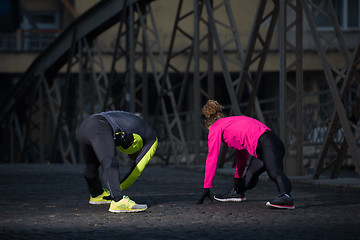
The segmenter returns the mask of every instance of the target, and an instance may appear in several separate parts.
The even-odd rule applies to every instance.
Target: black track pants
[[[284,146],[282,142],[278,136],[272,132],[268,131],[263,134],[260,138],[258,142],[257,150],[257,154],[258,158],[252,158],[246,171],[245,176],[241,180],[238,186],[237,191],[242,192],[255,187],[258,181],[259,176],[266,171],[271,179],[274,181],[278,189],[279,193],[286,193],[290,194],[291,190],[291,183],[287,176],[284,173],[283,163],[284,151]]]
[[[91,195],[96,196],[103,192],[100,182],[98,168],[102,165],[103,175],[103,180],[111,194],[112,198],[118,199],[122,197],[121,188],[120,190],[119,167],[116,157],[116,147],[114,142],[112,128],[104,117],[97,115],[95,116],[91,116],[84,120],[79,129],[79,141],[82,152],[85,159],[85,165],[84,176],[87,182],[89,190]]]

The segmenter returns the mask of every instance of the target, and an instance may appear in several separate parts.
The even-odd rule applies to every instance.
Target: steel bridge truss
[[[357,143],[356,136],[358,127],[359,115],[359,103],[360,95],[356,96],[358,100],[351,113],[345,112],[344,100],[351,86],[356,87],[359,94],[360,90],[358,71],[359,67],[359,42],[352,58],[345,43],[344,37],[337,19],[335,11],[331,0],[327,0],[319,1],[318,5],[314,1],[306,0],[302,0],[302,4],[314,39],[324,72],[335,106],[322,149],[314,174],[314,178],[319,178],[320,173],[327,169],[332,168],[331,178],[337,178],[348,148],[351,153],[357,172],[360,173],[360,151]],[[315,19],[320,15],[329,19],[333,28],[332,35],[328,36],[316,30]],[[342,57],[345,64],[343,68],[339,69],[332,65],[328,58],[327,53],[330,49],[335,49]],[[334,135],[338,130],[342,130],[344,137],[341,142],[336,143]],[[334,159],[330,157],[325,159],[332,149],[336,154]],[[340,91],[337,86],[341,85]]]
[[[314,174],[315,179],[326,169],[333,167],[332,177],[338,177],[345,153],[349,150],[359,172],[360,153],[357,144],[359,130],[360,100],[356,103],[350,115],[345,111],[344,100],[351,86],[356,86],[359,94],[359,44],[351,56],[346,46],[330,0],[323,0],[318,5],[309,0],[260,0],[246,50],[242,48],[230,1],[193,0],[193,9],[184,9],[184,0],[179,0],[168,49],[163,49],[160,42],[150,2],[130,0],[126,1],[102,1],[72,24],[62,35],[29,69],[1,109],[2,138],[1,151],[8,153],[10,162],[53,162],[78,163],[78,150],[76,133],[81,120],[95,112],[122,109],[141,114],[145,119],[153,124],[160,140],[157,155],[168,164],[171,160],[177,164],[198,164],[206,148],[206,130],[201,122],[201,107],[205,100],[215,97],[214,62],[218,60],[231,104],[229,112],[237,115],[242,114],[240,107],[245,91],[249,92],[249,98],[244,113],[267,123],[257,96],[272,37],[277,23],[279,27],[280,76],[279,125],[270,127],[279,128],[286,147],[285,168],[289,175],[303,175],[303,95],[302,54],[303,12],[309,24],[335,105],[334,111]],[[112,26],[118,27],[111,58],[111,64],[105,64],[104,51],[97,42],[97,37]],[[334,37],[325,38],[315,27],[315,17],[321,13],[330,19],[334,28]],[[340,52],[344,58],[344,69],[337,69],[328,61],[326,53],[328,45]],[[149,84],[154,84],[158,98],[155,113],[149,115]],[[227,152],[227,148],[223,148],[220,165],[234,156]],[[334,142],[333,134],[340,129],[345,134],[341,142]],[[235,65],[240,71],[235,79],[229,70],[231,65]],[[176,41],[186,42],[184,49],[174,49]],[[327,157],[329,151],[336,152],[335,160]],[[296,72],[296,79],[287,79],[290,72]],[[228,39],[220,38],[219,31],[227,33]],[[185,26],[190,23],[194,28],[189,32]],[[186,64],[177,64],[185,56]],[[296,57],[287,59],[290,53]],[[65,48],[58,50],[56,44]],[[174,75],[182,77],[177,80]],[[341,89],[336,88],[340,83]],[[191,111],[185,112],[186,107]]]

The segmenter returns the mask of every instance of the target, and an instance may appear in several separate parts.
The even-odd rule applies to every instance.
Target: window
[[[18,1],[14,0],[1,0],[0,3],[0,33],[11,33],[15,32],[19,25],[19,12]]]
[[[348,1],[347,22],[347,27],[352,28],[358,28],[360,27],[359,18],[360,20],[359,7],[360,5],[359,0],[348,0],[347,3]]]
[[[360,29],[360,10],[359,8],[360,4],[360,0],[332,0],[332,1],[338,21],[340,25],[343,30]],[[315,18],[315,23],[318,28],[325,28],[323,29],[330,28],[332,25],[330,19],[326,17],[322,14],[318,14]],[[313,0],[313,3],[317,6],[321,6],[326,1],[322,0]],[[328,12],[325,4],[322,8],[322,11]],[[317,12],[317,8],[313,8],[313,13]]]
[[[33,28],[42,29],[59,29],[60,27],[60,22],[59,13],[53,12],[46,12],[40,13],[29,12],[28,14],[23,16],[22,29],[35,29]]]
[[[55,39],[58,34],[56,30],[60,28],[60,18],[58,12],[54,12],[48,11],[50,12],[27,12],[27,14],[23,16],[23,20],[21,26],[23,30],[22,37],[22,49],[26,51],[36,51],[44,49],[47,46]]]

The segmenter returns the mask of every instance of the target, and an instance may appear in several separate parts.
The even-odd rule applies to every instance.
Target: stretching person
[[[238,202],[246,200],[245,191],[256,186],[260,174],[266,171],[270,177],[275,183],[280,195],[271,201],[266,203],[267,206],[278,208],[292,209],[296,208],[290,195],[291,187],[291,183],[287,176],[285,176],[283,169],[284,145],[277,135],[274,134],[267,126],[255,119],[244,116],[239,116],[225,117],[222,113],[223,106],[216,101],[212,100],[208,100],[208,102],[204,105],[202,110],[205,117],[205,126],[209,129],[208,140],[208,155],[206,160],[206,164],[203,193],[198,203],[201,204],[207,196],[211,199],[210,189],[213,185],[213,181],[216,171],[221,144],[223,141],[228,147],[236,149],[236,164],[234,178],[234,188],[224,194],[215,195],[214,198],[219,201],[236,201]],[[243,175],[245,169],[250,155],[254,156],[251,160],[244,176]]]
[[[155,153],[158,141],[155,133],[143,119],[134,114],[122,111],[110,111],[91,115],[83,121],[79,129],[79,139],[80,145],[85,161],[85,167],[84,176],[87,183],[90,194],[89,204],[105,204],[110,203],[109,211],[114,213],[123,212],[133,212],[144,211],[148,208],[146,204],[137,204],[126,196],[123,196],[122,191],[130,186],[140,175],[148,163]],[[119,164],[116,158],[116,146],[122,152],[128,155],[134,162],[129,172],[120,181]],[[102,178],[106,188],[104,188],[100,179],[98,170],[101,165],[103,171]]]

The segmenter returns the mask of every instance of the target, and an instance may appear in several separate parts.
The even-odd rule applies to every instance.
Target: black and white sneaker
[[[215,195],[214,198],[215,200],[223,202],[239,202],[246,201],[246,198],[244,193],[237,193],[234,189],[230,189],[227,193],[219,194]]]
[[[289,195],[285,193],[281,194],[273,200],[269,202],[266,203],[266,206],[274,208],[285,209],[295,209],[295,206],[293,201],[290,195]]]

